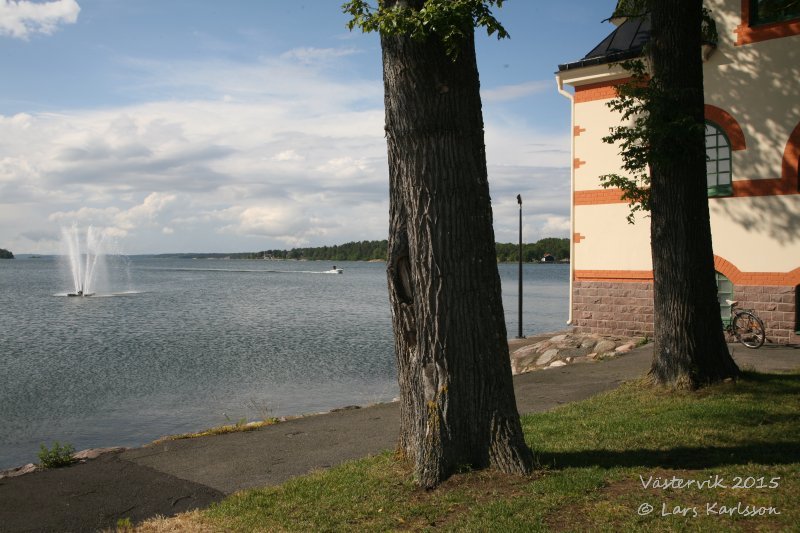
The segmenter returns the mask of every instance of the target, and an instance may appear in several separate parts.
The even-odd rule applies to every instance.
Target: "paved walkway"
[[[170,515],[211,504],[240,489],[279,484],[292,477],[395,447],[399,424],[398,404],[385,404],[367,408],[347,410],[293,420],[250,432],[175,441],[109,454],[80,465],[0,480],[0,531],[91,531],[116,525],[118,518],[128,518],[135,523],[158,514]],[[653,347],[643,346],[621,357],[607,361],[577,364],[520,375],[513,378],[520,413],[543,411],[564,403],[581,400],[643,375],[649,367]],[[766,346],[757,351],[738,346],[732,347],[734,357],[741,368],[766,372],[787,371],[800,367],[800,348]]]

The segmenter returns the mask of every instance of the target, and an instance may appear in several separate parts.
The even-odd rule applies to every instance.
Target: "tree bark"
[[[492,466],[509,473],[530,473],[533,454],[525,444],[514,395],[495,249],[483,135],[483,123],[472,28],[467,29],[468,34],[455,61],[448,57],[439,39],[433,36],[417,41],[405,36],[382,36],[387,138],[390,181],[390,227],[387,271],[401,399],[400,452],[413,464],[418,484],[431,488],[462,467],[482,468]]]
[[[654,358],[649,375],[658,383],[681,388],[693,388],[739,375],[739,370],[729,353],[724,339],[717,295],[705,174],[704,115],[703,77],[701,55],[701,0],[648,1],[653,24],[649,51],[652,73],[660,101],[653,108],[650,150],[654,155],[651,165],[651,238],[654,281]]]

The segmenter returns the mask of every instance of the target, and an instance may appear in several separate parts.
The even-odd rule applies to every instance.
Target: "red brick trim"
[[[745,138],[742,130],[735,118],[726,111],[713,105],[705,104],[705,118],[720,126],[725,132],[731,144],[731,149],[735,151],[738,150],[744,150],[746,147]]]
[[[788,272],[743,272],[730,262],[720,256],[714,255],[715,269],[724,275],[735,285],[760,286],[793,286],[800,285],[800,267]]]
[[[653,282],[653,274],[651,270],[645,271],[619,270],[574,270],[574,281],[603,281],[626,282]]]
[[[732,182],[734,196],[738,197],[749,196],[764,196],[798,194],[800,190],[799,176],[800,170],[800,124],[799,122],[790,135],[784,150],[781,167],[781,178],[745,180],[738,180]]]
[[[584,161],[579,158],[574,158],[573,163],[573,167],[576,169],[580,167],[585,164],[586,164],[586,161]]]
[[[795,286],[800,285],[800,267],[788,272],[743,272],[730,262],[719,256],[714,255],[715,269],[726,276],[734,285],[757,286]],[[574,270],[574,281],[604,281],[627,282],[644,282],[653,281],[653,271],[627,270]]]
[[[586,131],[586,129],[581,127],[577,125],[576,124],[573,128],[573,135],[577,137],[578,135],[579,137],[581,133]]]
[[[573,235],[573,242],[574,244],[578,244],[583,240],[585,240],[585,236],[584,236],[576,231]]]
[[[575,95],[574,99],[575,103],[580,103],[606,99],[616,98],[618,95],[616,88],[619,85],[629,81],[629,77],[626,78],[584,85],[575,87]]]
[[[800,123],[798,123],[790,135],[784,150],[782,161],[781,179],[786,181],[785,188],[794,190],[794,192],[800,192]]]
[[[800,122],[791,133],[784,149],[781,166],[781,178],[734,180],[732,183],[733,197],[771,196],[796,194],[800,193]],[[574,205],[598,205],[603,204],[626,203],[621,198],[622,191],[618,189],[605,189],[601,190],[574,191]],[[709,113],[709,107],[714,118],[719,119],[718,124],[723,127],[728,135],[733,147],[737,135],[741,134],[741,129],[735,119],[723,110],[706,104],[706,116],[710,118]],[[710,202],[723,200],[727,197],[710,198]],[[744,149],[744,138],[742,134],[741,139],[741,147],[732,149]],[[725,118],[726,114],[730,119]]]
[[[628,201],[621,198],[622,193],[621,189],[615,188],[608,188],[610,189],[588,190],[574,191],[574,205],[599,205],[621,203],[625,203]]]
[[[742,0],[741,5],[741,24],[733,30],[737,37],[734,45],[739,46],[772,39],[786,37],[800,34],[800,19],[796,19],[751,27],[750,15],[751,9],[751,0]]]

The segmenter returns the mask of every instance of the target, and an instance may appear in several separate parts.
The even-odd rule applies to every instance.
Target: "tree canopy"
[[[484,27],[489,35],[497,34],[498,39],[510,36],[492,13],[491,7],[502,7],[504,0],[414,0],[398,2],[390,9],[383,9],[384,1],[379,1],[377,7],[367,0],[350,0],[342,6],[345,13],[352,17],[347,26],[351,30],[358,27],[364,32],[378,32],[384,35],[406,35],[417,41],[435,33],[451,57],[457,55],[459,45],[467,37],[472,37],[473,28]]]
[[[14,257],[13,253],[8,250],[0,248],[0,259],[13,259]]]

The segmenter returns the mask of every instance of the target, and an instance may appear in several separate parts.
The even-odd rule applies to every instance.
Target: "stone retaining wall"
[[[573,324],[577,332],[584,333],[622,335],[631,337],[653,335],[653,282],[626,282],[574,281],[573,286]],[[797,288],[780,286],[735,286],[734,298],[739,301],[739,307],[753,309],[764,322],[768,341],[779,344],[791,344],[800,343],[800,336],[795,333],[797,326]]]
[[[652,335],[653,329],[653,282],[611,282],[575,281],[573,285],[573,324],[579,333],[624,335],[629,337]]]

